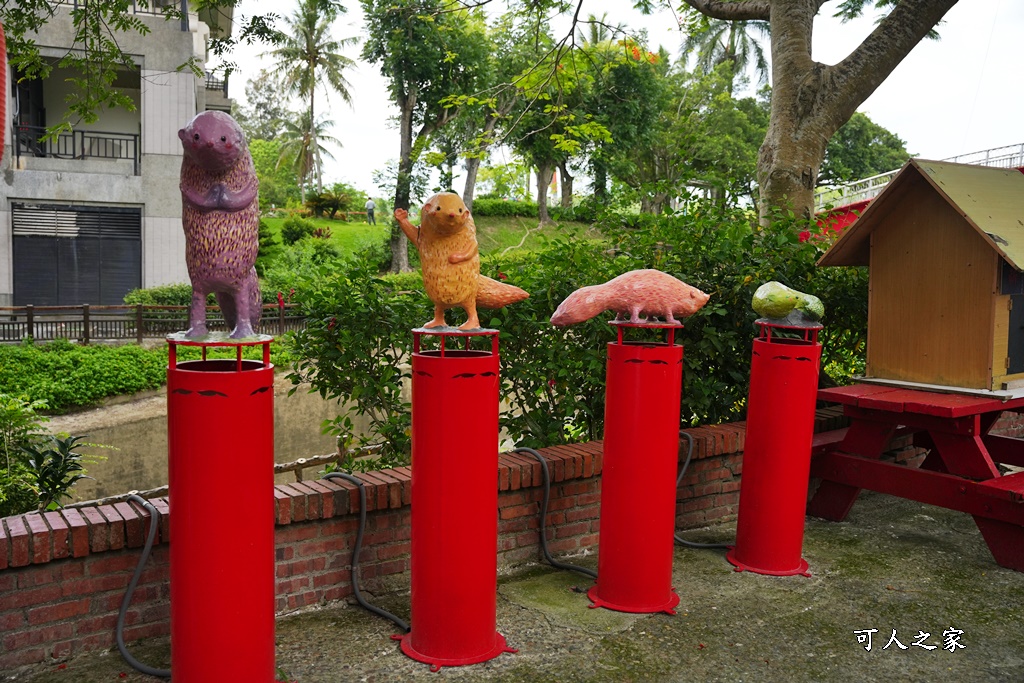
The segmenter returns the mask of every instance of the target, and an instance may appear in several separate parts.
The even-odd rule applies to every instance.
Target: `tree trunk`
[[[412,161],[413,115],[416,99],[414,94],[408,94],[399,98],[400,110],[400,157],[395,196],[393,204],[394,209],[410,209]],[[408,255],[408,240],[396,220],[392,216],[390,241],[391,261],[389,271],[394,273],[410,271]]]
[[[549,162],[545,162],[537,165],[537,200],[539,224],[545,224],[550,222],[550,218],[548,212],[548,199],[547,201],[548,188],[553,176],[553,165]]]
[[[573,176],[569,174],[566,161],[559,162],[559,168],[561,175],[562,182],[561,189],[561,199],[560,203],[561,207],[567,209],[572,207],[573,199]]]
[[[480,157],[474,156],[466,159],[465,167],[466,169],[466,178],[463,195],[463,201],[468,210],[472,211],[473,202],[475,191],[475,185],[482,160]]]
[[[603,201],[607,199],[607,169],[604,163],[597,159],[593,164],[594,177],[593,180],[593,194],[596,199]]]
[[[760,192],[759,213],[762,224],[768,224],[777,209],[792,210],[797,216],[810,218],[813,214],[813,190],[829,139],[919,42],[933,29],[957,0],[900,0],[861,44],[839,63],[831,66],[816,62],[811,58],[811,42],[814,18],[826,0],[683,0],[689,5],[711,18],[737,21],[770,20],[772,77],[772,101],[768,133],[759,151],[757,178]]]

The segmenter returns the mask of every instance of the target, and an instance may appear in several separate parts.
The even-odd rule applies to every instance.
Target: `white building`
[[[196,77],[191,70],[178,68],[193,57],[205,65],[210,31],[231,31],[231,8],[219,10],[216,18],[190,11],[186,20],[167,20],[155,10],[136,9],[139,18],[151,28],[149,35],[121,34],[120,47],[133,57],[137,69],[122,71],[114,85],[133,99],[137,110],[104,109],[95,123],[82,125],[53,142],[42,140],[45,128],[61,121],[66,110],[65,93],[75,85],[57,68],[47,80],[18,83],[18,73],[8,72],[6,144],[3,150],[3,181],[0,185],[0,305],[42,305],[119,304],[128,289],[189,281],[185,265],[179,184],[181,152],[177,131],[198,112],[208,109],[230,110],[225,83]],[[43,56],[57,62],[72,43],[71,2],[63,3],[35,39]],[[156,0],[155,7],[180,0]]]

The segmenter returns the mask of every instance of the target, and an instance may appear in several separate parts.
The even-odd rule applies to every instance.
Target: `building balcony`
[[[32,159],[53,159],[77,162],[97,161],[86,168],[62,164],[60,170],[87,172],[105,172],[122,173],[129,170],[132,175],[140,175],[140,135],[136,134],[90,130],[76,130],[58,134],[55,138],[47,137],[46,127],[16,124],[13,128],[12,145],[16,169],[59,170],[46,164],[35,164]]]

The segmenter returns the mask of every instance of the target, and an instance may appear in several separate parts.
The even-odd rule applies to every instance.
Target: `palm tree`
[[[710,19],[705,30],[690,33],[682,43],[681,54],[685,58],[695,54],[695,67],[703,73],[710,73],[723,63],[730,63],[733,80],[752,65],[758,77],[758,83],[767,83],[769,68],[764,51],[758,38],[765,39],[770,37],[770,27],[767,21],[752,20],[746,21],[734,21]],[[728,91],[732,94],[732,82]]]
[[[350,85],[344,75],[345,70],[354,66],[356,62],[340,53],[344,48],[357,42],[358,38],[335,39],[331,37],[331,26],[345,8],[334,0],[299,0],[298,9],[285,21],[288,29],[282,33],[282,40],[278,47],[266,54],[278,60],[273,72],[282,78],[283,84],[288,91],[307,100],[307,112],[299,118],[310,126],[304,134],[309,138],[306,148],[319,150],[317,127],[324,122],[316,121],[315,94],[318,86],[327,84],[326,92],[335,91],[347,102],[351,104]],[[318,191],[323,191],[322,167],[317,163],[310,168],[315,172]],[[300,173],[300,178],[307,178]]]
[[[275,168],[285,164],[290,165],[299,179],[301,200],[305,204],[305,189],[308,182],[314,177],[318,179],[318,192],[322,192],[322,176],[323,158],[334,159],[333,155],[322,145],[326,142],[342,147],[340,141],[324,132],[335,123],[322,117],[313,123],[312,112],[308,110],[299,115],[298,120],[282,120],[281,146],[279,158]]]
[[[589,14],[587,20],[579,23],[585,24],[587,28],[579,27],[577,34],[577,40],[582,44],[586,46],[595,46],[613,40],[617,35],[624,34],[627,29],[623,24],[612,25],[608,23],[608,15],[606,11],[600,18],[593,14]]]

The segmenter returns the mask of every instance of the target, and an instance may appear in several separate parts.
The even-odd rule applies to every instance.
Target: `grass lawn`
[[[517,217],[484,217],[475,217],[479,247],[482,254],[500,253],[507,250],[513,251],[518,248],[530,250],[540,248],[546,240],[554,236],[574,234],[589,238],[599,237],[599,233],[586,223],[566,222],[538,229],[536,219]],[[379,219],[377,225],[368,225],[363,218],[348,222],[315,217],[312,222],[318,227],[330,228],[332,241],[342,254],[350,254],[369,246],[388,241],[389,225]],[[264,221],[279,237],[284,218],[264,217]]]

